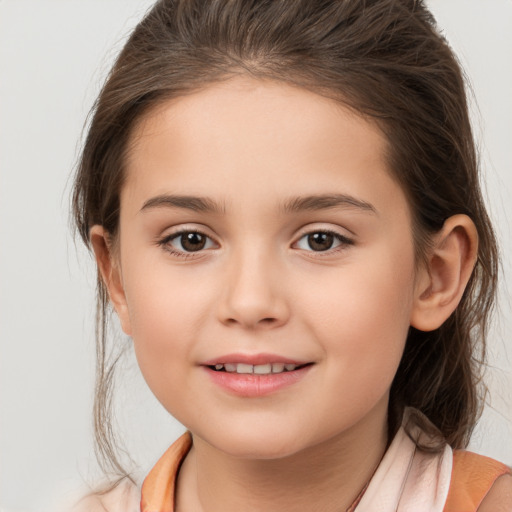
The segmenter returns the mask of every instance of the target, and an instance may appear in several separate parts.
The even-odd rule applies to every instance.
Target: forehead
[[[139,208],[148,196],[172,192],[223,196],[226,201],[245,201],[262,191],[261,199],[269,199],[272,195],[337,192],[355,195],[377,196],[393,181],[386,164],[387,140],[376,125],[342,104],[304,89],[277,82],[240,77],[212,85],[188,95],[168,100],[153,108],[134,128],[126,161],[125,199],[130,195],[130,201],[138,201]]]
[[[223,123],[222,127],[224,132],[231,126],[237,129],[233,141],[241,142],[245,134],[251,136],[255,143],[265,142],[268,146],[282,144],[286,138],[307,138],[314,143],[315,135],[325,141],[334,140],[338,144],[345,142],[352,131],[356,136],[362,131],[372,135],[382,148],[387,147],[387,139],[374,120],[361,114],[343,103],[303,88],[279,81],[251,78],[243,75],[220,82],[214,83],[185,95],[165,100],[157,104],[137,121],[132,132],[129,146],[132,151],[145,136],[153,137],[164,128],[170,135],[183,137],[182,142],[191,135],[197,140],[205,134],[210,142],[219,134],[219,124]],[[350,126],[342,127],[339,117],[350,118]],[[266,135],[267,141],[262,137],[256,140],[255,135]],[[171,135],[172,123],[176,130]],[[329,132],[329,139],[325,140]]]

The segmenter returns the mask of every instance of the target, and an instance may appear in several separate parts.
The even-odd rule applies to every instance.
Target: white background
[[[59,503],[79,493],[84,481],[93,482],[99,477],[93,459],[90,410],[92,401],[94,350],[93,327],[95,274],[90,258],[82,246],[75,247],[68,226],[69,180],[77,154],[82,126],[107,70],[124,39],[152,1],[143,0],[0,0],[0,396],[0,505],[9,511],[36,511],[51,507],[52,497]],[[470,76],[479,109],[473,108],[476,132],[481,141],[483,169],[490,208],[502,246],[504,275],[501,280],[501,320],[492,333],[489,378],[493,407],[488,407],[471,443],[473,449],[512,464],[512,321],[510,291],[512,284],[512,182],[512,0],[431,0],[429,4]],[[182,429],[158,404],[141,380],[132,357],[128,357],[120,387],[119,428],[136,463],[136,475],[140,478]]]

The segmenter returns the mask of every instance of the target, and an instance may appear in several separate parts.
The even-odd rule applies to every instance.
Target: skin
[[[91,238],[97,259],[124,331],[132,337],[138,362],[148,385],[164,407],[193,433],[195,445],[183,464],[178,480],[177,511],[294,510],[344,510],[350,505],[378,465],[387,445],[387,411],[390,386],[401,358],[409,326],[427,330],[437,328],[457,306],[476,259],[477,237],[473,222],[463,214],[450,218],[435,239],[425,268],[415,262],[410,208],[402,189],[393,178],[385,159],[387,140],[375,125],[329,99],[286,85],[240,77],[167,102],[150,112],[135,128],[126,164],[126,180],[122,190],[119,238],[112,242],[101,226],[92,227]],[[211,380],[203,362],[234,353],[250,355],[268,353],[312,364],[296,383],[263,397],[241,397],[225,391]],[[331,208],[283,212],[281,205],[291,198],[336,193],[351,199]],[[161,198],[169,194],[207,198],[221,206],[216,213],[172,206]],[[186,253],[182,238],[169,239],[180,230],[199,230],[208,240],[203,249]],[[307,235],[328,230],[342,237],[324,252],[311,245]]]

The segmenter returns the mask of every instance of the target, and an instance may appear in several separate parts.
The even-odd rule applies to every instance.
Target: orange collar
[[[455,451],[453,458],[453,466],[451,477],[451,483],[447,500],[444,507],[445,512],[464,510],[472,511],[477,509],[482,500],[494,482],[499,476],[510,473],[510,468],[494,460],[465,451]],[[175,442],[167,450],[152,469],[144,481],[141,490],[141,512],[174,512],[175,502],[176,479],[181,465],[192,446],[192,437],[190,432],[186,432]],[[353,512],[364,495],[365,487],[354,503],[347,512]]]
[[[187,431],[174,443],[169,448],[162,456],[148,474],[143,483],[141,491],[141,497],[140,512],[174,512],[175,506],[175,497],[176,479],[181,465],[192,446],[192,435]],[[359,502],[366,489],[367,484],[356,500],[346,512],[352,512]]]
[[[175,492],[176,478],[180,467],[185,457],[192,446],[192,438],[190,432],[186,432],[174,443],[169,448],[158,461],[144,480],[141,491],[141,504],[140,508],[141,512],[174,512],[175,504]]]

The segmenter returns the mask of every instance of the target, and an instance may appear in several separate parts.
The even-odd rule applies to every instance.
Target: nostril
[[[278,326],[287,322],[289,315],[289,310],[284,297],[278,296],[273,297],[266,294],[260,293],[255,289],[245,293],[243,289],[239,289],[229,291],[219,300],[216,314],[223,324],[231,326],[239,325],[249,329],[256,328],[273,328]]]
[[[249,328],[257,328],[257,326],[272,326],[278,323],[278,319],[274,317],[266,317],[261,319],[254,322],[245,322],[238,320],[235,318],[226,318],[225,323],[229,325],[238,324],[243,324]]]

